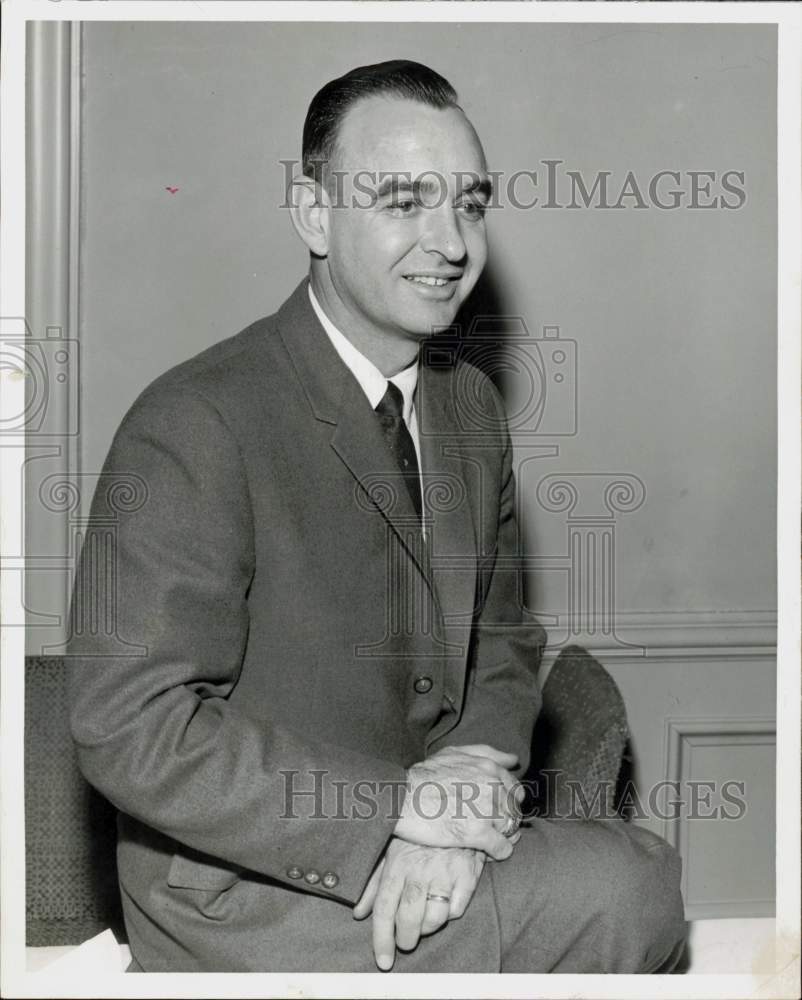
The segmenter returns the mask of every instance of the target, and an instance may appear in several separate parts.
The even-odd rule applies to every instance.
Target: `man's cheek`
[[[488,251],[487,238],[483,223],[480,223],[481,229],[475,231],[472,237],[466,241],[466,245],[468,252],[471,269],[475,271],[475,277],[477,277],[484,267],[487,259]]]
[[[470,265],[463,277],[460,288],[460,301],[464,301],[473,289],[481,274],[484,267],[484,259],[480,262],[472,260]]]

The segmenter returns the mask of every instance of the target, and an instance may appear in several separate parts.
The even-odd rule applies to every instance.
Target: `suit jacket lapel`
[[[421,364],[416,401],[424,485],[424,504],[427,520],[427,544],[423,544],[415,510],[365,395],[321,327],[308,299],[308,282],[305,278],[278,313],[279,330],[316,419],[332,425],[331,446],[353,476],[363,502],[374,507],[386,520],[423,575],[439,605],[445,628],[443,652],[447,654],[460,689],[475,601],[477,544],[473,516],[479,513],[481,483],[473,483],[478,470],[460,457],[461,432],[453,406],[453,370],[440,370]]]
[[[308,297],[308,282],[305,278],[278,313],[279,330],[316,419],[332,425],[331,446],[354,477],[361,500],[370,508],[374,508],[384,517],[431,585],[430,572],[425,554],[417,515],[398,468],[388,450],[378,422],[360,386],[339,356],[317,320]]]

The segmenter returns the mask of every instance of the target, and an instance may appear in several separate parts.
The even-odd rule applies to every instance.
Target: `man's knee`
[[[622,820],[579,823],[568,821],[534,820],[531,831],[517,846],[512,865],[508,862],[491,867],[502,922],[503,942],[502,967],[504,971],[535,971],[628,973],[664,971],[681,955],[685,926],[680,889],[681,862],[678,854],[663,840]]]
[[[679,958],[686,933],[683,903],[680,888],[682,864],[678,853],[662,839],[641,828],[628,827],[626,831],[630,844],[618,853],[615,869],[616,886],[611,886],[611,899],[616,899],[618,914],[631,943],[631,955],[640,956],[641,968],[632,970],[645,972],[670,971],[669,965]]]

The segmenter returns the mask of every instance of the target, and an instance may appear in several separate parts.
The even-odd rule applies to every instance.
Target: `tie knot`
[[[388,380],[387,388],[384,395],[376,407],[376,413],[384,417],[389,417],[395,420],[403,418],[404,402],[403,394],[398,386]]]

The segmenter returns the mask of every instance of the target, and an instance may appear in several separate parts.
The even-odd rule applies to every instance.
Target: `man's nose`
[[[421,247],[427,252],[434,252],[438,253],[451,263],[458,263],[466,256],[467,250],[459,225],[459,220],[453,208],[449,205],[443,205],[436,208],[429,208],[424,211],[424,230],[421,240]]]

